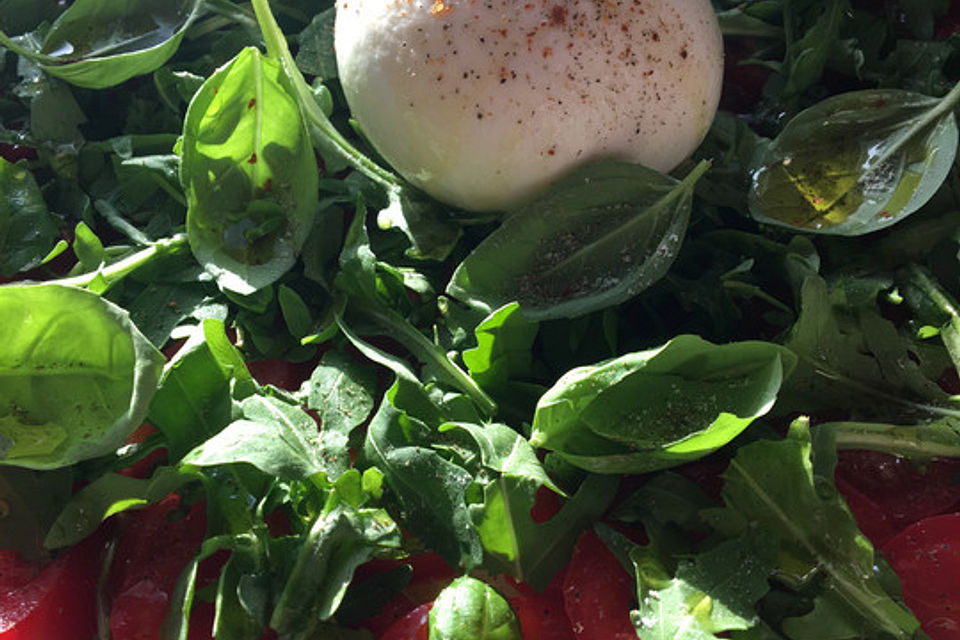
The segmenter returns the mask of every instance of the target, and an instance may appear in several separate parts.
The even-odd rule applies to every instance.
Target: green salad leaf
[[[715,345],[694,336],[679,336],[659,348],[629,354],[595,365],[572,369],[541,397],[534,415],[531,442],[556,452],[575,465],[599,473],[637,473],[665,468],[702,457],[723,446],[742,432],[755,419],[772,409],[783,379],[793,370],[797,358],[788,350],[770,343],[752,342]]]
[[[298,105],[287,86],[280,63],[248,47],[206,81],[191,102],[184,123],[180,176],[188,201],[187,229],[191,247],[198,259],[223,288],[248,295],[277,280],[296,260],[318,210],[318,177],[314,156]]]
[[[53,284],[0,286],[0,319],[8,329],[0,353],[0,376],[4,381],[0,394],[0,463],[39,469],[62,467],[114,451],[145,417],[159,378],[163,357],[130,321],[126,312],[91,292]]]
[[[464,576],[454,581],[439,594],[430,613],[430,640],[521,640],[520,628],[516,617],[507,601],[490,586],[469,576]]]

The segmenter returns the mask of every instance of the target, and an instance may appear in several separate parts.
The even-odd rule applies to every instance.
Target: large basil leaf
[[[660,347],[619,357],[599,364],[571,370],[540,398],[534,418],[531,443],[553,450],[575,465],[598,473],[639,473],[665,468],[706,455],[730,441],[758,417],[772,408],[782,381],[794,368],[797,358],[788,350],[772,343],[753,341],[716,345],[692,335],[681,335]]]
[[[708,166],[703,162],[681,182],[648,168],[630,164],[609,162],[585,166],[558,183],[549,194],[514,212],[458,266],[446,291],[462,301],[491,310],[517,300],[525,316],[533,320],[577,316],[619,303],[639,293],[661,277],[673,262],[686,229],[695,183]]]
[[[429,640],[522,640],[519,622],[506,599],[490,586],[472,577],[464,576],[455,580],[438,595],[429,615]]]
[[[312,147],[297,102],[288,89],[279,62],[262,56],[256,48],[246,48],[209,78],[190,103],[184,125],[180,178],[186,192],[188,205],[187,230],[191,247],[198,261],[216,278],[220,287],[247,295],[274,282],[293,265],[319,209],[318,174]]]
[[[202,0],[76,0],[51,26],[38,50],[23,49],[0,32],[0,43],[35,61],[49,74],[86,88],[104,88],[119,84],[135,76],[149,73],[159,68],[176,52],[187,29],[199,12]]]
[[[48,211],[39,187],[30,171],[26,167],[13,164],[0,157],[0,276],[7,276],[37,266],[53,248],[59,236],[56,222]]]
[[[923,206],[932,197],[949,174],[958,147],[958,132],[953,110],[960,98],[960,84],[940,100],[901,90],[872,90],[847,93],[828,98],[798,114],[766,149],[754,171],[749,200],[750,213],[759,221],[826,234],[853,236],[872,232],[896,223]]]
[[[124,310],[86,290],[51,284],[33,285],[7,285],[0,288],[0,325],[5,326],[0,356],[0,463],[35,468],[54,468],[113,452],[143,420],[159,378],[164,356],[135,328]]]

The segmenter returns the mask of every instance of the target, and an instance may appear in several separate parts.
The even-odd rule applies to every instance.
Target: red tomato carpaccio
[[[102,561],[105,555],[108,537],[103,530],[89,537],[80,544],[62,553],[43,568],[37,563],[26,561],[13,551],[0,551],[0,640],[34,640],[45,639],[68,640],[88,640],[96,635],[97,627],[96,589]]]

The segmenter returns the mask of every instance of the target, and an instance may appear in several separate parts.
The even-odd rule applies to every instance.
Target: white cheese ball
[[[716,16],[708,0],[338,0],[335,35],[339,74],[352,113],[373,145],[402,176],[442,202],[473,211],[504,210],[530,198],[579,164],[598,159],[626,160],[667,172],[688,156],[703,139],[716,111],[722,84],[723,43]]]

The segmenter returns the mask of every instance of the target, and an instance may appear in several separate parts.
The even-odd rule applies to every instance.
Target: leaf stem
[[[932,415],[945,417],[960,418],[960,410],[908,400],[850,378],[843,374],[827,367],[821,362],[809,356],[795,352],[800,359],[810,365],[816,374],[870,397],[876,398],[880,401],[900,406],[917,412],[923,415]]]
[[[171,237],[157,241],[146,248],[101,269],[76,276],[57,279],[48,282],[69,286],[86,287],[98,281],[105,283],[107,288],[159,256],[173,254],[187,247],[187,239],[185,234],[178,234]]]
[[[923,270],[915,264],[910,264],[906,268],[909,281],[927,296],[929,300],[953,322],[960,321],[960,312],[958,312],[956,304],[935,280],[931,277]]]
[[[439,368],[448,377],[449,381],[474,401],[485,415],[489,417],[496,415],[498,408],[497,404],[477,383],[473,378],[455,363],[436,345],[406,320],[380,310],[374,305],[359,303],[351,301],[379,324],[389,331],[392,336],[420,358]]]
[[[252,5],[261,29],[269,56],[280,61],[286,75],[296,94],[305,117],[313,127],[323,136],[318,140],[314,134],[315,141],[339,153],[349,164],[389,192],[396,192],[404,186],[404,182],[396,175],[377,164],[353,146],[333,125],[317,103],[309,86],[296,65],[285,38],[270,9],[269,0],[253,0]]]
[[[954,443],[949,442],[947,438],[938,439],[936,433],[927,425],[904,426],[857,422],[839,422],[822,425],[818,428],[830,428],[833,433],[833,439],[838,449],[864,449],[883,452],[911,459],[922,460],[941,457],[960,457],[960,434],[952,431]]]
[[[921,116],[894,142],[881,154],[874,159],[870,164],[869,172],[881,166],[901,150],[903,146],[913,138],[939,119],[954,109],[960,102],[960,82],[958,82],[937,104]]]

